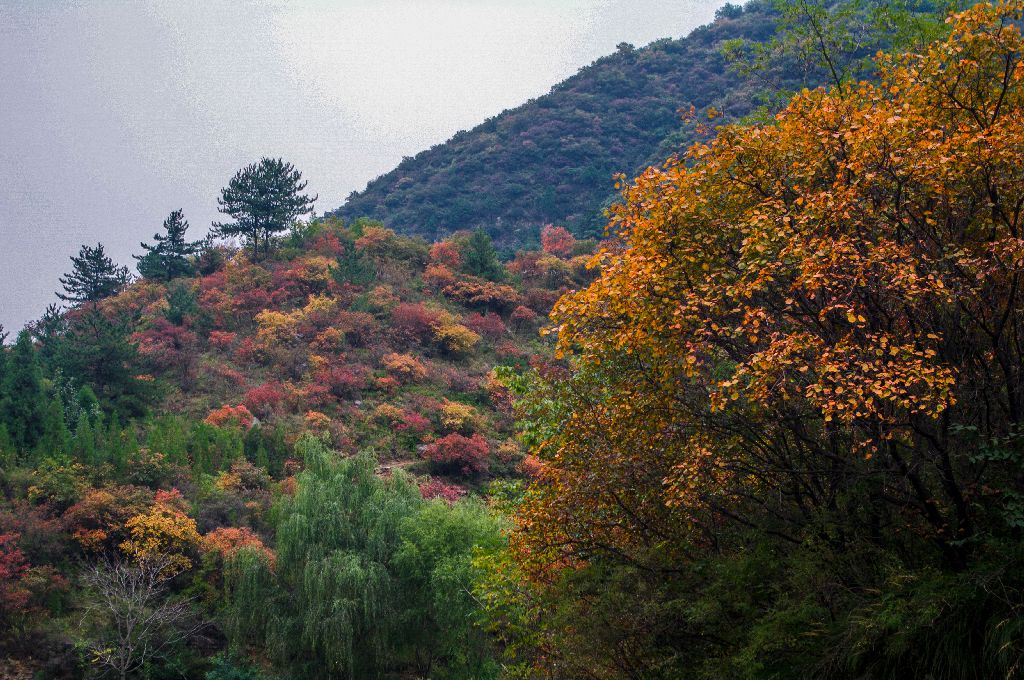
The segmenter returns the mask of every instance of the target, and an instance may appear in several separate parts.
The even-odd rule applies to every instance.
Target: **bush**
[[[468,477],[485,473],[489,468],[489,446],[486,440],[480,434],[475,434],[469,437],[454,433],[448,435],[425,447],[423,453],[424,458],[430,462],[433,469],[441,473],[456,474]]]

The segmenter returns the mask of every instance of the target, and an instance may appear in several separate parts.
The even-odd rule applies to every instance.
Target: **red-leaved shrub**
[[[489,446],[485,438],[478,434],[467,437],[454,432],[424,447],[423,455],[438,472],[471,476],[487,472],[488,466]]]

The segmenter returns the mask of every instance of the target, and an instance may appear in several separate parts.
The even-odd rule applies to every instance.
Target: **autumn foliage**
[[[817,579],[822,589],[862,592],[883,587],[886,577],[846,565],[847,554],[888,555],[894,575],[922,568],[964,572],[990,558],[984,540],[1013,540],[1023,489],[1018,464],[1024,402],[1022,277],[1024,268],[1024,74],[1020,2],[977,6],[954,17],[950,36],[919,53],[878,57],[879,80],[799,93],[771,123],[721,127],[716,138],[641,174],[623,189],[623,202],[613,207],[609,229],[616,238],[590,262],[600,275],[588,288],[562,297],[551,314],[563,365],[542,365],[520,405],[536,459],[528,464],[534,479],[511,540],[519,566],[540,583],[556,583],[561,570],[602,562],[663,572],[667,581],[698,588],[703,576],[668,576],[714,556],[732,555],[738,564],[753,538],[829,566]],[[858,625],[879,613],[863,600],[814,592],[807,607],[855,609],[849,630],[868,658],[881,652],[884,636]],[[828,615],[791,611],[805,629],[832,630]],[[709,620],[695,617],[680,632],[700,639]],[[1019,617],[1019,598],[1004,612]],[[964,617],[951,605],[948,622]],[[765,613],[764,626],[783,625]]]

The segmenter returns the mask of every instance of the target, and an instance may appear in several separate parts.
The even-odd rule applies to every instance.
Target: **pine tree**
[[[72,447],[71,434],[67,427],[64,415],[64,407],[59,394],[55,394],[45,409],[42,426],[42,432],[37,447],[39,459],[51,458],[60,459],[71,453]]]
[[[301,193],[308,183],[301,180],[301,173],[284,160],[264,157],[258,162],[238,171],[218,199],[219,211],[234,218],[235,222],[227,223],[213,223],[213,234],[226,237],[242,236],[252,248],[253,260],[258,259],[262,239],[264,255],[269,252],[271,238],[273,234],[286,230],[296,217],[310,213],[317,196],[310,197]]]
[[[98,459],[97,452],[98,450],[95,432],[88,417],[82,417],[79,421],[73,439],[73,452],[76,458],[81,462],[87,465],[95,466],[102,462]]]
[[[167,281],[183,276],[191,275],[194,270],[190,257],[196,255],[202,247],[202,241],[190,242],[186,240],[185,235],[189,226],[180,209],[172,212],[163,222],[163,228],[167,235],[153,234],[154,244],[140,243],[141,247],[147,252],[143,255],[133,256],[138,262],[137,269],[144,278]]]
[[[504,276],[504,270],[499,260],[491,238],[484,230],[480,229],[473,232],[465,243],[462,254],[464,267],[468,273],[483,278],[494,281],[501,280]]]
[[[20,451],[25,452],[33,450],[41,434],[42,408],[44,397],[40,370],[37,354],[28,330],[22,330],[10,355],[9,368],[5,377],[5,389],[6,397],[3,407],[3,420],[14,446]]]
[[[140,362],[136,346],[129,341],[127,325],[120,320],[110,320],[97,310],[90,309],[75,321],[58,348],[54,363],[70,377],[92,388],[106,410],[119,410],[125,416],[142,416],[159,392],[159,386],[152,380],[138,377],[138,368]]]
[[[77,257],[71,256],[73,271],[59,280],[65,290],[64,294],[58,292],[57,297],[66,302],[78,304],[86,302],[94,303],[119,292],[126,286],[131,278],[127,267],[117,265],[106,255],[102,244],[98,242],[95,248],[86,245],[82,246]]]

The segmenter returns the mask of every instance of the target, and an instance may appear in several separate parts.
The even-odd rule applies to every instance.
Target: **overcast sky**
[[[624,41],[640,46],[662,37],[678,37],[711,20],[722,0],[472,0],[219,2],[210,0],[60,2],[56,0],[0,0],[0,322],[10,331],[41,315],[80,244],[102,241],[113,258],[133,267],[140,240],[149,240],[170,211],[182,207],[197,239],[216,217],[216,195],[236,170],[264,155],[281,156],[299,168],[319,196],[318,213],[338,207],[348,195],[402,159],[538,95]]]

